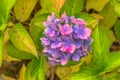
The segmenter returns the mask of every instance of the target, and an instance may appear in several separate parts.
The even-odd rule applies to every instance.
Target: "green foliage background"
[[[110,51],[110,48],[115,41],[120,39],[120,0],[1,0],[0,3],[0,61],[1,71],[4,67],[4,62],[10,63],[14,61],[14,62],[18,62],[21,66],[18,73],[14,75],[18,75],[17,79],[20,80],[49,80],[47,79],[54,80],[120,80],[120,50],[114,51],[116,52]],[[73,62],[69,62],[67,66],[61,66],[59,65],[55,67],[52,67],[48,64],[47,59],[45,56],[43,56],[42,50],[43,48],[39,39],[43,36],[43,32],[44,28],[42,22],[46,20],[48,15],[50,15],[53,11],[57,17],[60,17],[65,11],[68,16],[74,16],[77,18],[81,18],[85,20],[86,22],[86,26],[92,29],[92,34],[93,42],[91,46],[92,48],[92,53],[88,52],[88,56],[84,58],[78,63]],[[15,77],[9,75],[9,70],[5,70],[5,72],[4,73],[0,73],[1,77],[5,80],[15,80]],[[57,77],[53,75],[57,75],[58,79]],[[26,61],[26,63],[23,62]]]

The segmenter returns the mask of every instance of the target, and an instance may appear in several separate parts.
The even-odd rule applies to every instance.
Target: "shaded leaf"
[[[8,62],[15,61],[21,61],[18,59],[14,58],[9,55],[8,56],[6,45],[4,45],[3,52],[3,60]]]
[[[26,59],[30,59],[34,58],[34,56],[26,52],[20,50],[13,46],[12,44],[8,43],[7,44],[7,54],[10,55],[10,56],[21,60]]]
[[[44,60],[43,56],[39,57],[39,59],[34,59],[34,60],[33,59],[31,63],[29,63],[28,67],[27,67],[27,71],[26,71],[26,79],[25,80],[29,80],[30,79],[31,80],[37,79],[37,80],[45,80],[44,69],[43,67],[44,65],[43,65],[43,60]],[[31,78],[31,79],[30,78]],[[32,79],[33,78],[33,79]]]
[[[37,1],[38,0],[17,0],[14,6],[14,12],[17,19],[21,22],[22,22],[26,21],[29,17],[32,11],[33,11],[33,7],[34,8]]]
[[[9,76],[7,76],[3,74],[0,76],[0,77],[2,80],[15,80],[15,79]],[[1,77],[2,77],[3,78],[1,78]]]
[[[86,7],[87,11],[91,9],[93,9],[97,11],[101,11],[104,7],[109,1],[110,0],[87,0],[86,3]]]
[[[44,63],[44,56],[42,55],[39,60],[39,63],[38,68],[39,66],[37,77],[36,79],[39,80],[45,80],[45,79],[44,66],[43,61]],[[35,70],[35,69],[34,68],[34,70]]]
[[[43,33],[45,26],[44,28],[43,21],[45,21],[48,15],[48,13],[44,14],[40,14],[39,11],[32,20],[30,24],[29,30],[32,37],[38,47],[38,48],[41,52],[43,48],[41,43],[40,38],[43,37]]]
[[[5,22],[7,22],[7,20],[10,14],[10,12],[13,6],[16,1],[17,0],[1,0],[0,5],[0,13],[4,18]]]
[[[15,47],[21,50],[29,53],[37,57],[37,52],[36,47],[32,39],[29,34],[24,27],[25,26],[21,26],[23,25],[19,23],[17,24],[15,24],[13,28],[11,28],[9,32],[10,38],[10,39]]]
[[[120,78],[120,74],[116,72],[113,73],[107,74],[106,74],[102,80],[119,80]]]
[[[102,76],[102,80],[119,80],[120,78],[119,74],[120,75],[120,73],[119,73],[116,71],[112,72],[114,71],[110,72]]]
[[[36,80],[34,79],[36,78],[31,76],[32,71],[32,67],[33,63],[32,62],[28,64],[26,69],[25,76],[25,80]]]
[[[109,39],[102,30],[98,27],[94,30],[94,31],[92,35],[93,40],[94,40],[92,44],[93,58],[96,63],[98,63],[98,61],[102,59],[108,54],[110,47],[111,43]]]
[[[118,38],[120,38],[120,20],[118,19],[115,23],[114,27],[115,33]]]
[[[3,55],[2,49],[3,51],[3,41],[4,35],[2,31],[0,31],[0,68],[2,64],[2,55],[3,57],[2,53]]]
[[[76,15],[74,14],[78,13],[83,9],[84,5],[84,0],[66,0],[66,2],[65,3],[60,11],[60,15],[61,15],[65,12],[68,16]]]

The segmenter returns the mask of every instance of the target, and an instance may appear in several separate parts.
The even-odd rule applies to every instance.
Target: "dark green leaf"
[[[61,10],[60,9],[60,14],[61,16],[64,12],[69,16],[75,15],[75,14],[80,12],[83,8],[84,4],[84,0],[66,0],[66,1]]]
[[[118,19],[115,23],[114,27],[115,33],[118,38],[120,38],[120,20]]]
[[[31,37],[22,24],[18,23],[19,24],[15,24],[13,28],[10,29],[9,33],[11,42],[12,42],[15,47],[21,50],[29,53],[37,57],[37,53],[36,46],[33,41]]]
[[[0,68],[2,64],[2,56],[3,44],[3,39],[4,37],[3,32],[0,31]]]
[[[8,43],[7,46],[7,52],[10,56],[21,60],[26,59],[30,59],[34,58],[34,56],[26,52],[22,51],[21,51],[15,47],[10,43]]]
[[[34,79],[36,78],[31,76],[32,70],[33,62],[30,62],[27,66],[27,68],[25,74],[25,80],[36,80]]]
[[[48,13],[44,14],[40,14],[39,11],[32,20],[30,24],[30,26],[29,30],[33,39],[41,52],[43,48],[41,43],[40,38],[43,37],[43,32],[45,27],[43,25],[43,20],[44,22],[47,18]]]
[[[33,62],[29,63],[29,64],[26,71],[26,80],[29,80],[28,77],[31,78],[29,77],[33,78],[37,78],[37,80],[45,80],[44,67],[43,69],[44,63],[43,65],[44,57],[42,54],[39,58],[40,59],[35,59],[31,61]]]

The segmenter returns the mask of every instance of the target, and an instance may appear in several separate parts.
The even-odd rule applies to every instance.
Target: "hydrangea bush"
[[[73,16],[68,17],[66,14],[67,13],[61,14],[63,15],[59,18],[57,18],[54,14],[53,12],[51,16],[48,16],[47,21],[43,22],[43,23],[45,27],[44,33],[45,37],[41,38],[42,43],[44,47],[43,53],[44,52],[47,57],[48,55],[49,63],[53,66],[60,63],[62,65],[63,65],[67,64],[68,60],[79,61],[80,61],[81,58],[87,55],[87,51],[90,50],[90,45],[92,41],[92,38],[90,37],[91,33],[91,31],[90,29],[86,27],[86,24],[84,20],[80,18],[76,18]]]

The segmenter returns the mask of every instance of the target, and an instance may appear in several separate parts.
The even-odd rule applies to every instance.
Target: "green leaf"
[[[26,59],[30,59],[34,58],[34,56],[26,52],[22,51],[21,51],[15,47],[10,43],[7,43],[7,53],[12,57],[22,60]]]
[[[2,56],[3,44],[3,40],[4,36],[3,32],[0,31],[0,68],[2,64]]]
[[[54,4],[52,0],[40,0],[40,5],[41,3],[42,8],[39,13],[39,14],[42,13],[40,14],[49,13],[55,12],[54,13],[58,14],[57,11],[57,9]]]
[[[4,30],[6,26],[4,18],[0,15],[0,30]]]
[[[118,67],[119,65],[120,67],[120,50],[119,52],[115,52],[109,53],[109,54],[104,60],[105,68],[103,72],[100,74],[103,74],[107,72],[109,72]]]
[[[100,26],[99,24],[101,30],[105,33],[111,42],[111,45],[114,40],[115,42],[115,36],[112,30],[111,30],[104,26]]]
[[[41,52],[43,48],[41,43],[40,38],[43,37],[43,32],[45,27],[43,25],[43,21],[45,21],[47,19],[48,13],[44,14],[42,14],[38,12],[32,20],[30,24],[29,30],[31,34],[31,35],[33,38],[33,39],[38,47],[38,48]]]
[[[37,72],[38,72],[37,76],[36,77],[37,80],[45,80],[44,65],[43,63],[44,61],[44,56],[42,54],[39,59],[40,60],[35,61],[40,63],[37,65],[38,69],[36,67],[36,72],[35,69],[36,65],[33,69],[32,75]]]
[[[80,70],[78,73],[73,74],[72,79],[70,80],[100,80],[99,74],[99,70],[98,70],[97,66],[91,66],[89,67],[84,67],[81,69]]]
[[[114,27],[115,33],[118,38],[120,38],[120,20],[118,18],[117,21],[115,23]]]
[[[10,14],[10,12],[13,6],[16,1],[17,0],[1,0],[0,5],[0,14],[4,17],[5,21],[6,23],[7,21],[7,20]]]
[[[120,78],[120,73],[116,71],[112,72],[114,71],[110,72],[102,76],[102,80],[119,80]]]
[[[30,62],[27,66],[27,68],[25,74],[25,80],[36,80],[34,79],[36,78],[31,76],[32,70],[32,68],[33,62]]]
[[[114,10],[114,6],[109,3],[104,7],[104,9],[99,13],[102,17],[103,15],[103,18],[100,22],[100,24],[108,28],[109,29],[112,27],[117,19],[118,16],[116,14]]]
[[[30,80],[27,78],[30,77],[34,78],[38,80],[45,80],[44,67],[43,69],[44,64],[43,66],[44,56],[42,55],[38,58],[40,59],[36,59],[32,60],[31,64],[30,62],[27,68],[26,75],[26,80]]]
[[[94,61],[99,64],[98,61],[102,59],[108,54],[110,47],[111,43],[109,39],[102,30],[98,27],[94,30],[94,31],[92,35],[93,41],[92,45],[93,57]]]
[[[27,52],[37,57],[37,53],[36,46],[33,41],[31,37],[22,24],[18,23],[14,25],[15,26],[11,28],[9,32],[11,42],[12,42],[14,46],[20,50]]]
[[[31,14],[31,13],[33,10],[37,2],[37,0],[17,0],[15,5],[14,6],[14,12],[17,19],[21,22],[23,22],[27,20]]]
[[[61,15],[65,12],[68,16],[76,15],[74,14],[78,13],[83,9],[84,5],[84,0],[66,0],[66,2],[65,3],[60,11],[60,15]]]
[[[120,16],[120,3],[118,3],[115,5],[115,9],[114,9],[118,16]]]
[[[88,12],[90,9],[93,9],[97,11],[101,11],[104,7],[109,1],[110,0],[87,0],[86,3],[86,8]]]
[[[84,20],[86,21],[84,22],[88,23],[85,25],[89,26],[93,25],[97,23],[97,20],[93,17],[87,13],[79,12],[81,13],[76,14],[75,16],[76,18],[80,18]]]

